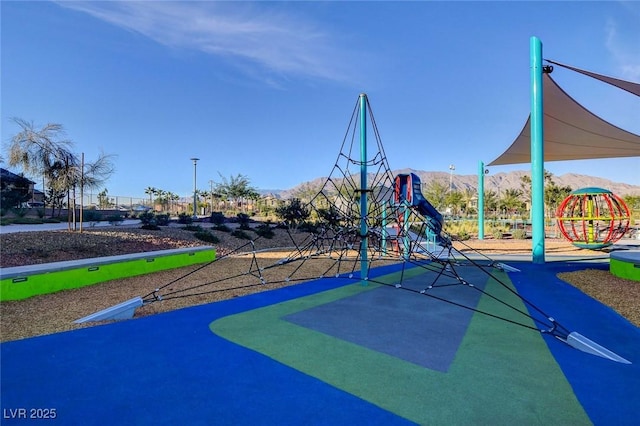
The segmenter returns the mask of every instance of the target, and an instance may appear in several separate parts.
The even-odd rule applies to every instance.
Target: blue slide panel
[[[442,216],[437,210],[423,195],[421,191],[421,180],[415,173],[409,174],[399,174],[396,178],[396,186],[400,186],[396,190],[396,202],[405,201],[410,205],[416,207],[419,213],[427,219],[430,229],[437,235],[440,243],[448,242],[440,236],[444,221]]]

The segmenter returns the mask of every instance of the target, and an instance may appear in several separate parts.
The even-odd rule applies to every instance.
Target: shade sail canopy
[[[640,96],[640,84],[619,79],[595,73],[577,68],[551,60],[546,60],[547,62],[572,70],[599,80],[607,83],[629,92],[636,95],[636,96]]]
[[[578,103],[559,87],[549,74],[545,73],[543,77],[544,143],[544,161],[560,161],[586,159],[619,158],[640,156],[640,136],[617,127],[593,114]],[[531,163],[531,145],[530,116],[522,131],[508,149],[500,156],[487,165],[491,166],[526,163]],[[640,86],[634,83],[624,82],[629,83],[627,91],[640,90]],[[608,83],[621,87],[608,80]],[[611,79],[619,82],[623,80]]]

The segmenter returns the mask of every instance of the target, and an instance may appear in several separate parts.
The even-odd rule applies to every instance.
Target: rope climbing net
[[[520,296],[506,281],[499,269],[503,266],[480,254],[482,261],[473,260],[462,252],[453,248],[451,236],[433,225],[433,220],[405,201],[398,199],[396,182],[388,163],[374,117],[370,107],[368,116],[377,149],[367,158],[357,158],[358,132],[361,121],[356,104],[338,156],[331,172],[317,192],[302,206],[316,222],[315,229],[302,240],[296,234],[292,223],[283,223],[291,242],[291,248],[275,258],[264,258],[255,246],[260,237],[155,289],[143,297],[144,304],[165,300],[295,283],[330,277],[368,284],[384,285],[415,293],[527,328],[567,339],[568,331],[540,309]],[[494,312],[479,309],[474,305],[462,303],[436,290],[456,286],[479,292],[509,312],[499,309]],[[192,279],[230,259],[243,259],[244,265],[240,272],[199,282]],[[499,295],[493,294],[483,285],[476,285],[463,277],[469,267],[486,275],[483,281],[492,280],[500,289]],[[391,264],[399,265],[397,279],[393,282],[374,278],[370,272],[377,267]],[[403,285],[409,268],[420,268],[423,280],[419,287]],[[361,171],[367,169],[367,186],[363,189]],[[366,194],[365,210],[360,199]],[[312,262],[315,268],[306,268]]]

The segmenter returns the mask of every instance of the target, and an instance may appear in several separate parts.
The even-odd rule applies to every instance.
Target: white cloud
[[[609,19],[606,24],[606,36],[605,45],[607,49],[618,64],[622,78],[636,82],[640,82],[640,36],[636,28],[631,30],[631,37],[636,39],[632,40],[629,47],[624,43],[625,37],[619,33],[619,29],[617,23],[613,19]]]
[[[60,6],[82,12],[109,23],[143,35],[161,44],[175,48],[192,49],[226,58],[246,70],[258,66],[259,70],[252,69],[250,73],[257,75],[265,71],[271,72],[271,76],[264,76],[264,80],[294,76],[309,77],[343,81],[348,73],[345,52],[334,46],[338,44],[331,35],[319,29],[303,17],[283,13],[281,8],[258,3],[228,2],[186,2],[150,1],[66,2],[56,1]]]

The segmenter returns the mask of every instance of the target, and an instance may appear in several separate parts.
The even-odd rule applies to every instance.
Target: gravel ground
[[[217,292],[195,295],[187,291],[176,295],[191,295],[145,305],[136,311],[137,317],[215,301],[294,284],[326,274],[336,262],[328,260],[321,260],[299,264],[292,264],[264,270],[265,284],[255,284],[255,276],[245,274],[258,263],[259,267],[274,265],[290,251],[281,248],[293,246],[292,238],[285,230],[276,230],[273,239],[260,238],[255,241],[256,257],[240,253],[252,252],[253,246],[246,240],[238,239],[225,232],[212,231],[221,241],[214,245],[219,257],[231,253],[229,257],[204,268],[195,266],[130,278],[23,300],[0,303],[0,341],[12,340],[89,326],[97,324],[73,324],[74,320],[136,296],[143,296],[164,283],[172,283],[169,290],[178,292],[195,284],[206,286],[207,291],[215,288]],[[210,245],[197,239],[193,232],[185,230],[180,226],[169,226],[157,231],[120,227],[89,229],[83,232],[53,231],[0,234],[0,266],[5,267],[186,247]],[[605,271],[586,270],[558,275],[564,280],[613,308],[634,323],[640,326],[640,286],[631,281],[617,278]],[[515,254],[529,254],[531,241],[521,240],[471,240],[454,244],[458,250],[465,251],[476,249],[489,256],[502,253]],[[594,255],[589,252],[581,251],[564,241],[552,240],[545,242],[549,254]],[[308,236],[301,233],[293,236],[299,243]],[[224,290],[244,284],[249,286],[241,289]],[[179,279],[190,272],[188,280]],[[257,236],[251,231],[246,231],[252,238]],[[266,249],[277,249],[266,252],[259,252]]]

